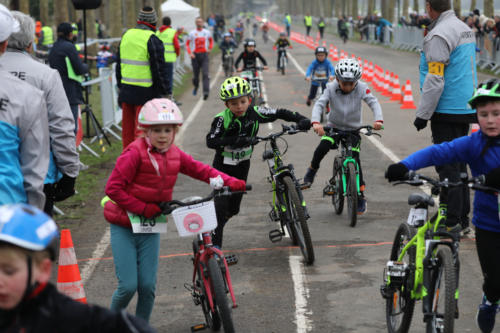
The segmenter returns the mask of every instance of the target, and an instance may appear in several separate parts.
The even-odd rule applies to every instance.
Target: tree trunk
[[[368,15],[373,15],[373,14],[375,10],[375,0],[368,0],[367,16]]]
[[[324,0],[324,13],[320,16],[322,16],[325,18],[333,16],[332,10],[333,4],[331,0]]]
[[[461,16],[461,0],[453,0],[453,9],[457,17],[460,18]]]
[[[54,6],[54,21],[58,24],[62,22],[68,22],[69,20],[68,11],[67,0],[53,0]]]
[[[483,12],[484,15],[491,18],[495,15],[494,14],[493,0],[482,0],[484,1]]]
[[[413,10],[418,13],[419,11],[419,2],[418,0],[414,0],[413,3]]]
[[[380,12],[382,17],[387,19],[387,0],[381,0],[381,10]]]
[[[410,21],[409,20],[408,11],[409,1],[410,0],[403,0],[402,16],[404,16],[406,20]]]
[[[357,20],[358,18],[358,0],[352,0],[352,4],[351,13],[353,20]]]
[[[109,12],[113,14],[113,19],[109,20],[107,24],[108,34],[109,32],[110,37],[119,37],[123,34],[122,11],[122,0],[109,0]]]
[[[395,0],[389,0],[388,2],[387,11],[386,9],[387,15],[387,20],[392,23],[394,22],[394,16],[395,10],[397,10],[395,2]]]
[[[472,12],[476,7],[476,0],[471,0],[470,5],[470,12]]]
[[[128,29],[132,28],[136,26],[138,12],[136,12],[135,7],[135,0],[122,0],[123,5],[123,9],[125,13],[125,18],[126,28]]]
[[[49,2],[47,1],[41,1],[39,2],[40,14],[40,20],[43,26],[47,25],[50,26],[53,24],[49,18]]]
[[[335,5],[334,3],[335,11],[335,15],[337,18],[341,16],[342,14],[342,1],[344,0],[335,0]]]

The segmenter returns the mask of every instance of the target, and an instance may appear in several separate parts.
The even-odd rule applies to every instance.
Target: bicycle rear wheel
[[[427,321],[426,330],[427,333],[450,333],[454,331],[454,324],[456,305],[455,293],[456,287],[456,276],[451,251],[449,247],[440,247],[437,252],[435,260],[435,266],[432,270],[431,275],[431,280],[429,293],[429,297],[432,297],[432,317]]]
[[[235,331],[233,322],[232,317],[232,312],[229,306],[228,301],[224,279],[218,262],[214,256],[208,260],[208,268],[213,295],[214,301],[214,307],[220,315],[221,322],[225,333],[234,333]]]
[[[413,287],[415,272],[415,247],[411,247],[407,251],[402,261],[408,266],[405,276],[400,282],[392,281],[389,286],[390,296],[386,298],[386,320],[389,333],[399,333],[408,332],[412,318],[415,304],[415,300],[411,298],[411,291]],[[407,224],[401,224],[397,231],[391,252],[390,260],[397,261],[404,247],[408,241],[412,239],[414,232]]]
[[[356,171],[354,163],[348,163],[347,173],[346,188],[348,212],[348,217],[350,221],[350,226],[355,227],[357,220],[357,209],[358,203],[357,184]]]
[[[332,175],[333,184],[332,184],[334,192],[332,196],[332,203],[334,207],[336,214],[340,215],[342,213],[344,206],[344,194],[343,190],[342,171],[342,163],[341,158],[337,157],[334,159],[333,172],[333,177]]]
[[[296,188],[295,184],[289,176],[286,176],[282,178],[286,189],[287,207],[290,219],[289,221],[294,227],[296,233],[297,241],[306,262],[306,264],[311,265],[314,261],[314,251],[310,234],[305,216],[305,213]]]

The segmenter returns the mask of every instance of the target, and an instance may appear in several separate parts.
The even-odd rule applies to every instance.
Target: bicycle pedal
[[[199,325],[195,325],[191,327],[191,332],[195,332],[207,329],[207,325],[205,324],[197,324]]]
[[[327,185],[323,190],[323,197],[326,196],[331,196],[335,193],[334,189],[332,185]]]
[[[279,217],[277,213],[274,208],[271,208],[271,210],[268,215],[269,215],[270,221],[273,222],[279,221]]]
[[[225,259],[228,266],[234,265],[238,263],[238,258],[235,254],[231,254],[229,255],[225,255]]]
[[[312,184],[310,183],[302,183],[301,185],[300,183],[300,188],[301,190],[305,190],[311,188]]]
[[[273,230],[272,229],[269,233],[269,237],[270,241],[274,243],[282,240],[283,234],[281,230],[277,229]]]
[[[381,296],[385,299],[389,299],[394,296],[393,295],[393,294],[390,287],[388,285],[384,284],[380,286],[380,290]]]

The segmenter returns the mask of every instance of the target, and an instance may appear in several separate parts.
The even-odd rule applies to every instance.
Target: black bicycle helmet
[[[322,46],[320,46],[316,48],[315,51],[315,55],[317,55],[319,53],[325,53],[323,54],[328,55],[328,52],[326,48]]]
[[[244,42],[244,47],[250,46],[254,46],[255,48],[256,44],[256,41],[253,39],[246,39]]]

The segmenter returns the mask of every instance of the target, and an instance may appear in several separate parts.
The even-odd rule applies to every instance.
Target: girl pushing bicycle
[[[319,99],[314,105],[312,113],[312,125],[315,132],[322,137],[319,144],[314,152],[312,161],[306,172],[304,179],[304,188],[310,187],[320,166],[321,161],[331,148],[336,150],[337,146],[334,138],[325,135],[325,132],[320,122],[321,115],[328,102],[331,110],[328,115],[327,122],[328,126],[344,131],[354,130],[362,125],[362,106],[361,102],[365,101],[373,111],[375,120],[373,126],[376,131],[382,129],[383,119],[382,110],[377,98],[371,92],[366,83],[359,81],[362,73],[360,66],[356,60],[347,58],[342,60],[336,65],[335,70],[336,80],[327,84],[327,88]],[[359,157],[360,153],[360,144],[361,138],[358,133],[354,133],[358,138],[358,142],[354,143],[353,156],[359,167],[360,189],[361,195],[358,199],[358,214],[363,214],[366,210],[366,200],[364,196],[365,185]]]
[[[148,321],[153,308],[159,255],[161,224],[166,228],[166,219],[158,203],[172,200],[173,189],[179,172],[208,183],[210,178],[221,176],[225,184],[235,191],[245,191],[245,181],[231,177],[205,164],[195,160],[189,155],[181,150],[174,144],[175,136],[183,122],[183,116],[176,104],[169,99],[152,99],[143,106],[138,117],[138,122],[145,135],[137,139],[124,150],[118,159],[105,188],[106,197],[103,201],[105,218],[111,225],[111,244],[118,285],[112,297],[111,309],[116,310],[125,309],[136,291],[138,292],[136,315]]]
[[[250,159],[260,123],[272,122],[278,119],[296,122],[300,130],[307,130],[311,127],[310,120],[298,113],[283,109],[277,109],[255,106],[251,107],[251,86],[246,80],[239,77],[230,77],[223,82],[220,89],[220,99],[225,102],[226,109],[215,116],[209,132],[206,137],[207,147],[216,150],[213,162],[213,167],[229,175],[246,181],[250,166]],[[215,205],[218,225],[212,238],[213,244],[221,248],[224,226],[231,217],[238,214],[243,194],[237,194],[229,197],[215,199]]]

